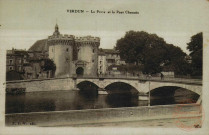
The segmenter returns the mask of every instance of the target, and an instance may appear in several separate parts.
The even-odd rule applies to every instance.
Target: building
[[[98,74],[120,74],[120,73],[117,69],[117,67],[122,65],[126,65],[125,61],[121,60],[119,53],[120,52],[114,49],[101,49],[100,47],[98,57]]]
[[[58,25],[56,23],[55,30],[53,34],[54,35],[49,36],[47,40],[47,44],[49,48],[48,52],[49,56],[49,58],[53,60],[56,65],[56,69],[55,76],[72,76],[76,74],[79,75],[93,76],[97,75],[98,59],[98,48],[100,44],[100,38],[96,37],[89,36],[81,37],[76,37],[73,35],[64,35],[60,34]]]
[[[98,55],[98,75],[102,75],[106,74],[107,66],[106,56],[104,52],[99,52]]]
[[[21,73],[25,72],[24,71],[24,64],[28,63],[27,60],[28,55],[26,50],[21,50],[13,49],[11,50],[7,50],[6,69],[7,73],[9,71],[15,71]]]
[[[119,51],[114,49],[100,49],[100,52],[103,52],[105,54],[106,60],[106,64],[105,62],[106,66],[106,71],[105,69],[106,74],[122,74],[118,71],[117,67],[122,65],[126,65],[125,61],[121,60],[119,53]]]
[[[106,57],[107,65],[108,67],[112,65],[125,65],[126,64],[125,61],[121,60],[119,53],[119,51],[114,49],[103,49],[101,50],[105,53]]]

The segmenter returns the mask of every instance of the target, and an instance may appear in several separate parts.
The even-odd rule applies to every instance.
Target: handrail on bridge
[[[136,76],[138,75],[132,76],[134,75],[125,75],[121,74],[117,75],[111,74],[109,75],[102,75],[94,76],[90,75],[92,76],[86,75],[80,76],[74,75],[66,77],[52,78],[38,79],[22,80],[7,81],[6,83],[19,82],[37,81],[49,80],[64,79],[68,78],[89,79],[121,79],[136,80],[153,81],[171,82],[176,82],[189,83],[202,84],[202,79],[197,79],[183,78],[167,77],[166,76],[162,78],[160,77],[154,76],[142,75]]]
[[[198,79],[184,78],[167,77],[163,77],[163,78],[155,76],[141,75],[137,76],[136,74],[136,76],[130,75],[120,75],[122,74],[116,75],[112,74],[110,75],[106,75],[90,76],[87,75],[83,76],[76,76],[76,75],[73,77],[80,78],[96,79],[102,79],[100,78],[105,79],[129,79],[138,80],[153,81],[171,82],[180,82],[185,83],[183,82],[188,83],[195,83],[202,84],[202,79]]]

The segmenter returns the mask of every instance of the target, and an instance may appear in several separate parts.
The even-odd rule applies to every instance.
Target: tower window
[[[13,60],[9,60],[9,64],[13,64]]]
[[[94,60],[91,61],[94,62]]]
[[[11,66],[10,65],[9,70],[13,70],[13,67]]]
[[[69,50],[67,47],[66,51],[68,52]]]

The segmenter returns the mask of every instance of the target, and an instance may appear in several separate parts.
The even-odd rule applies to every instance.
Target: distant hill
[[[47,39],[41,39],[43,40],[38,40],[30,47],[28,51],[48,51]]]

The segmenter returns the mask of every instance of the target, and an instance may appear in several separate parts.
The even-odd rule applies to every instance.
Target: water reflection
[[[111,94],[107,95],[106,99],[106,103],[110,105],[110,106],[114,108],[117,107],[125,107],[138,106],[138,97],[131,94],[127,94],[129,93],[125,94]]]
[[[166,96],[162,96],[154,95],[154,93],[151,97],[151,105],[164,105],[175,104],[196,103],[197,99],[198,101],[199,95],[195,93],[188,90],[181,88],[177,88],[179,89],[176,89],[173,95],[171,94]]]
[[[138,101],[138,97],[133,95],[129,93],[117,94],[102,95],[98,95],[98,91],[84,91],[80,90],[82,91],[63,91],[43,92],[39,92],[27,93],[20,95],[6,95],[6,113],[14,113],[33,112],[52,111],[75,110],[87,109],[106,108],[124,107],[139,106],[145,106],[147,105],[147,101]],[[198,94],[187,94],[186,96],[178,95],[171,97],[163,97],[152,96],[151,99],[151,105],[157,105],[172,104],[181,103],[185,100],[190,98],[191,99],[197,100],[199,96],[196,95]]]

